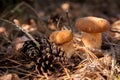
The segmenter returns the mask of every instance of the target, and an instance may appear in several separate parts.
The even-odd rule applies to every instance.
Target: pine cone
[[[26,56],[27,57],[34,61],[36,63],[37,67],[38,71],[39,69],[40,74],[46,73],[51,74],[52,72],[56,72],[55,71],[60,69],[60,66],[62,69],[61,64],[64,65],[67,59],[66,58],[64,53],[65,53],[61,48],[57,47],[54,43],[50,43],[47,38],[40,38],[40,40],[36,39],[39,43],[40,44],[40,48],[37,47],[35,43],[31,40],[26,41],[24,44],[22,50],[21,48],[22,54],[23,52]]]
[[[38,53],[40,53],[39,49],[36,45],[32,40],[28,40],[27,42],[26,40],[21,50],[21,52],[23,52],[25,56],[33,60],[36,58],[36,59],[39,58],[40,54]]]

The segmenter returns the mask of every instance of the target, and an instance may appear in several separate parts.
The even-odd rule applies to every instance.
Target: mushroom
[[[81,39],[84,44],[85,47],[92,49],[100,49],[102,44],[102,37],[101,33],[109,30],[110,28],[110,24],[106,19],[95,17],[90,16],[86,17],[77,19],[76,24],[75,22],[75,26],[78,30],[82,31],[82,39]]]
[[[70,39],[71,41],[73,37],[72,32],[71,30],[62,30],[60,31],[56,31],[51,34],[49,38],[50,38],[50,41],[60,45],[61,44],[63,44],[70,41]]]
[[[73,43],[73,34],[71,30],[63,30],[59,31],[56,31],[50,34],[52,35],[49,36],[50,42],[53,42],[61,48],[63,48],[63,49],[65,52],[67,57],[70,58],[74,52],[74,47],[72,43]]]

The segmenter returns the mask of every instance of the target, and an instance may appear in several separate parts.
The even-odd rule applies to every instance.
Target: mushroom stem
[[[86,47],[91,48],[100,49],[101,47],[102,41],[102,37],[101,33],[89,33],[83,32],[82,35],[82,40],[85,46]]]
[[[73,40],[70,41],[65,43],[61,45],[58,46],[62,48],[63,48],[64,52],[65,51],[67,58],[70,58],[74,53],[74,51]]]

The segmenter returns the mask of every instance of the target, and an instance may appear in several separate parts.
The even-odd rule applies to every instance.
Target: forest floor
[[[68,1],[60,0],[62,1],[53,0],[55,1],[45,0],[43,3],[41,0],[37,0],[32,2],[28,2],[30,3],[22,2],[18,3],[13,6],[15,7],[9,7],[3,10],[3,11],[0,15],[0,80],[53,80],[120,80],[120,27],[120,12],[117,0],[115,1],[107,0],[105,3],[104,0],[98,1],[94,0],[90,2],[87,0],[83,1],[83,0]],[[75,65],[74,68],[63,68],[63,72],[61,73],[62,72],[53,73],[52,75],[48,75],[44,74],[44,75],[39,74],[39,72],[36,68],[36,64],[21,53],[21,48],[22,48],[25,41],[30,40],[29,35],[30,34],[34,39],[37,38],[44,36],[49,37],[51,33],[57,30],[61,30],[61,28],[65,28],[64,27],[72,30],[73,38],[78,40],[76,46],[79,50],[83,49],[87,52],[81,54],[81,52],[76,54],[80,57],[79,63],[72,63]],[[103,18],[109,21],[111,26],[109,31],[103,33],[102,36],[102,45],[101,49],[91,49],[93,50],[88,49],[84,46],[80,47],[79,41],[81,41],[81,35],[79,31],[75,28],[75,20],[81,17],[86,17],[88,16],[93,16]],[[102,55],[104,56],[100,57],[94,55],[95,53],[104,54]],[[20,27],[16,26],[19,25]],[[29,34],[26,33],[28,32]]]

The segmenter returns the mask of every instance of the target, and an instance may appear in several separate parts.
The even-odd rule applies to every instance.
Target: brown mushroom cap
[[[73,35],[71,31],[69,30],[63,30],[59,31],[56,31],[51,34],[49,38],[50,38],[50,41],[55,43],[58,44],[63,44],[72,40],[73,39]]]
[[[88,17],[80,18],[76,21],[75,25],[77,29],[88,33],[99,33],[104,32],[110,29],[110,24],[106,19],[95,17],[90,16]]]

